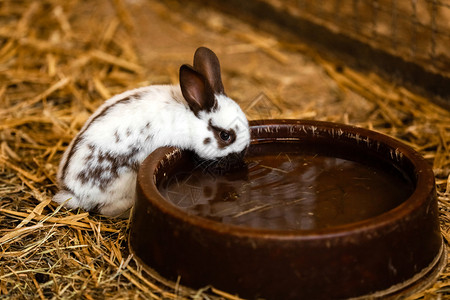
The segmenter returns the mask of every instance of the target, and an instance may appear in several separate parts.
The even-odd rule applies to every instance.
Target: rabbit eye
[[[225,131],[221,131],[219,135],[222,140],[225,141],[229,141],[231,137],[229,133]]]
[[[222,149],[232,144],[236,139],[236,132],[232,129],[227,130],[222,127],[220,127],[213,125],[211,118],[208,123],[209,123],[208,130],[209,130],[213,133],[214,137],[217,142],[217,146],[221,149]]]

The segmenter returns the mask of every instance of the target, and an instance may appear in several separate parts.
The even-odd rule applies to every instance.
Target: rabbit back
[[[66,206],[72,208],[78,207],[108,215],[114,215],[133,205],[134,201],[134,194],[136,182],[136,173],[141,162],[156,148],[171,143],[167,138],[176,121],[186,117],[187,106],[182,100],[181,92],[177,86],[152,86],[125,92],[106,101],[88,120],[79,133],[73,140],[66,151],[61,162],[58,174],[58,179],[61,190],[54,197],[54,201],[61,203],[66,202]],[[181,137],[186,136],[181,129],[176,131]]]

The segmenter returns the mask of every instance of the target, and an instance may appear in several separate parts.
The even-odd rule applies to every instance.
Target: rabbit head
[[[224,157],[237,154],[241,156],[248,146],[250,141],[250,135],[248,122],[244,113],[236,102],[226,96],[221,78],[219,59],[209,48],[199,47],[194,56],[194,66],[184,65],[180,67],[180,85],[182,93],[190,109],[196,117],[200,121],[193,131],[193,149],[201,158],[211,160],[217,160]]]

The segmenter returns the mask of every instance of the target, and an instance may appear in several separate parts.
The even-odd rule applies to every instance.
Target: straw
[[[148,272],[128,251],[129,220],[107,218],[80,210],[69,210],[50,201],[56,190],[56,173],[63,152],[89,116],[104,100],[117,93],[151,83],[177,83],[177,68],[183,63],[191,63],[193,50],[207,41],[221,59],[224,82],[228,95],[238,100],[249,118],[308,118],[349,123],[389,134],[415,148],[429,161],[435,171],[443,236],[450,240],[450,113],[421,96],[372,74],[362,73],[324,58],[307,45],[282,41],[219,12],[203,8],[193,3],[180,5],[174,2],[116,0],[112,1],[50,0],[23,1],[5,0],[0,6],[0,295],[10,298],[161,299],[240,299],[239,297],[209,286],[198,290],[186,289],[182,278],[173,283],[153,272]],[[450,272],[448,268],[433,286],[410,299],[443,297],[449,294]],[[145,27],[155,21],[162,27],[160,36],[167,44],[158,44],[158,39],[151,45],[143,41]],[[136,17],[145,12],[152,15],[148,24],[136,24]],[[166,32],[172,32],[181,40],[172,46]]]

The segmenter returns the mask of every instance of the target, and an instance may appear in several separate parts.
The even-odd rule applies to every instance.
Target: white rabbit
[[[110,216],[117,216],[129,210],[134,203],[137,172],[140,164],[156,147],[171,146],[192,150],[201,158],[208,160],[219,160],[232,154],[243,153],[249,144],[250,138],[248,122],[245,115],[236,102],[226,96],[221,79],[219,60],[209,48],[199,47],[194,56],[194,66],[182,65],[180,69],[180,85],[155,85],[127,91],[108,100],[90,117],[68,147],[62,158],[57,176],[60,190],[52,199],[58,203],[64,203],[67,208],[80,208]]]

